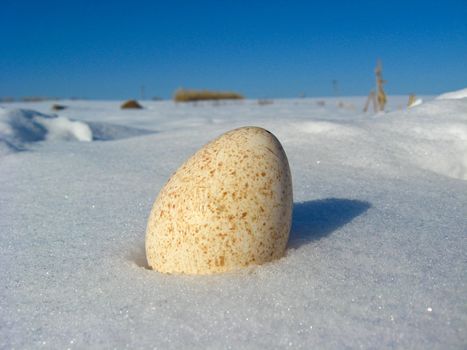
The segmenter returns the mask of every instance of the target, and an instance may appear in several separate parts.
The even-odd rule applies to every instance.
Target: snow
[[[78,121],[72,121],[64,116],[48,115],[32,110],[15,109],[11,110],[0,109],[0,150],[5,150],[9,149],[18,150],[23,148],[25,143],[46,140],[63,140],[92,141],[92,132],[88,124]]]
[[[58,117],[56,118],[38,118],[38,123],[45,127],[47,131],[46,140],[65,140],[70,139],[80,141],[92,141],[92,133],[91,129],[87,124],[77,121],[71,121],[67,118],[63,117]]]
[[[89,142],[95,140],[104,141],[137,136],[145,134],[153,133],[153,131],[99,122],[85,122],[72,120],[64,116],[50,115],[31,110],[23,109],[16,109],[6,110],[3,107],[0,111],[0,155],[14,151],[23,150],[27,149],[27,144],[40,141],[82,141]]]
[[[445,93],[438,96],[437,99],[458,99],[467,98],[467,88],[465,88],[459,90]]]
[[[317,99],[277,100],[263,107],[255,101],[187,104],[142,101],[145,110],[120,110],[118,101],[62,101],[68,108],[51,116],[49,103],[3,103],[0,109],[0,143],[6,151],[0,154],[0,348],[157,348],[161,349],[278,348],[436,348],[463,349],[467,343],[467,311],[465,306],[467,259],[467,99],[445,100],[424,98],[424,103],[410,109],[397,109],[407,98],[393,98],[392,112],[374,115],[360,113],[366,98],[343,98],[345,108],[338,108],[336,99],[326,99],[324,107]],[[144,237],[147,216],[157,193],[182,162],[204,144],[226,131],[246,124],[267,127],[282,142],[290,162],[294,187],[294,213],[292,233],[286,256],[279,261],[226,274],[209,276],[164,275],[145,268]]]

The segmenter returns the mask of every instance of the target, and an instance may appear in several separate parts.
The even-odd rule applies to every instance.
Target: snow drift
[[[118,125],[102,122],[88,122],[73,120],[64,116],[50,115],[31,110],[21,109],[10,109],[0,108],[0,153],[8,153],[12,151],[19,151],[27,149],[27,145],[35,142],[44,141],[80,141],[84,142],[97,141],[105,141],[138,136],[153,133],[154,131]]]
[[[458,99],[467,98],[467,88],[466,88],[455,91],[449,92],[440,95],[435,99],[441,99],[439,100],[446,99]]]
[[[36,111],[19,109],[9,110],[2,109],[0,112],[0,143],[3,143],[4,147],[14,150],[19,150],[24,149],[26,143],[48,140],[52,141],[61,140],[84,141],[92,141],[92,132],[90,128],[86,123],[78,121],[73,121],[65,117],[60,117],[52,115],[47,115]]]

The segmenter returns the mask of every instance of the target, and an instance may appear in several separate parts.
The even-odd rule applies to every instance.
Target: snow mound
[[[32,110],[18,109],[9,110],[1,107],[0,112],[0,154],[3,154],[26,149],[26,145],[34,142],[45,141],[82,141],[82,142],[114,140],[142,135],[155,132],[147,130],[105,123],[76,121],[63,116],[49,115]]]
[[[411,162],[420,167],[452,178],[467,180],[467,127],[461,124],[436,125],[435,123],[422,127],[414,127],[410,130],[407,130],[408,139],[405,143],[405,148]]]
[[[45,136],[45,140],[72,140],[89,142],[92,141],[92,132],[90,128],[87,124],[77,121],[73,121],[65,117],[60,116],[55,118],[37,118],[37,122],[46,128],[47,132]]]
[[[446,99],[458,99],[467,98],[467,88],[463,88],[465,89],[456,90],[458,91],[449,92],[439,95],[439,96],[435,98],[439,100]]]
[[[404,172],[407,166],[413,166],[455,179],[467,180],[467,114],[462,112],[465,108],[465,101],[440,101],[436,100],[423,104],[417,108],[409,109],[403,113],[397,112],[390,113],[383,118],[368,126],[372,135],[378,140],[386,140],[385,144],[391,149],[391,155],[399,164],[403,164]]]
[[[26,143],[48,140],[87,141],[92,141],[92,132],[89,126],[85,123],[78,121],[73,121],[65,117],[59,117],[52,115],[43,114],[36,111],[19,109],[10,110],[2,109],[0,112],[0,141],[3,149],[18,150],[23,150]]]
[[[287,140],[295,144],[302,144],[303,149],[313,149],[313,157],[317,165],[325,163],[335,163],[365,169],[373,169],[378,172],[396,174],[405,174],[409,168],[432,172],[455,179],[467,180],[467,115],[464,111],[466,107],[465,100],[451,101],[434,100],[421,104],[415,108],[383,114],[365,118],[356,118],[351,122],[342,120],[314,121],[302,121],[293,123],[294,129],[288,136]]]

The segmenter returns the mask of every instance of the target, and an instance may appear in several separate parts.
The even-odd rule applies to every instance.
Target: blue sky
[[[332,81],[337,79],[341,95],[366,95],[374,84],[373,71],[377,58],[382,58],[384,78],[388,81],[386,89],[391,94],[435,94],[467,86],[467,1],[361,1],[201,1],[36,1],[2,0],[0,15],[0,96],[44,96],[119,99],[140,97],[140,87],[144,84],[146,97],[160,96],[167,99],[178,87],[242,91],[247,97],[295,97],[304,92],[308,96],[328,96],[333,94]]]

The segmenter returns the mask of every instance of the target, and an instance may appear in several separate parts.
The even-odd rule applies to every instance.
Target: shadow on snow
[[[294,204],[292,227],[288,244],[288,248],[296,248],[302,245],[322,238],[329,235],[333,232],[351,221],[368,210],[372,205],[368,202],[356,200],[333,198],[295,203]]]

